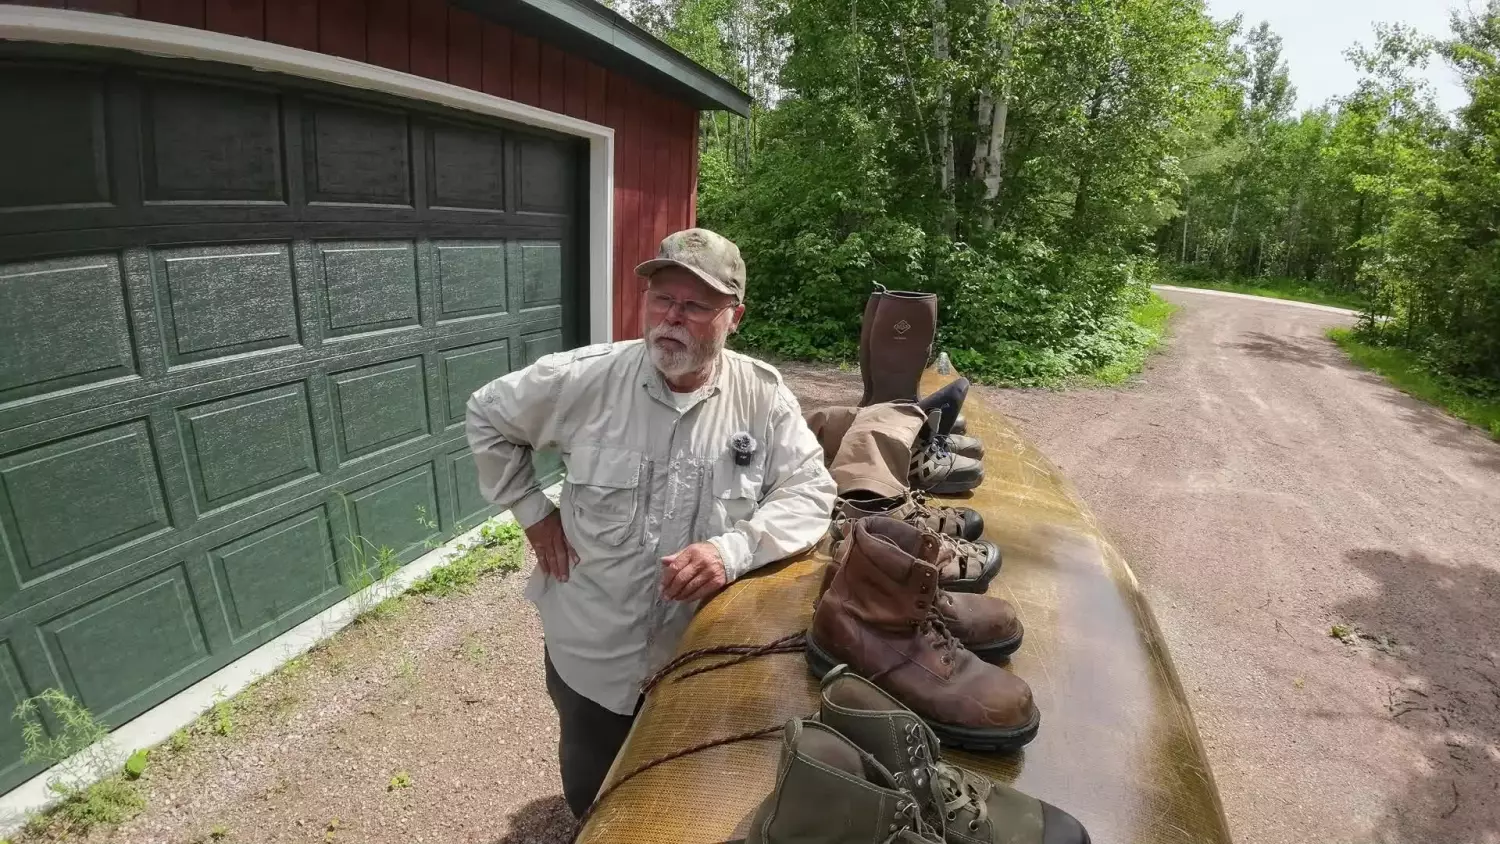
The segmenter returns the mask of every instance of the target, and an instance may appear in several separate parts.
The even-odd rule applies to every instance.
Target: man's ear
[[[737,305],[734,310],[729,330],[731,334],[736,333],[745,311],[745,305],[742,303]]]

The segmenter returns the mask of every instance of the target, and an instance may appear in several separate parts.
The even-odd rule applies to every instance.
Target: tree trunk
[[[939,186],[945,197],[950,193],[954,176],[954,150],[951,129],[951,93],[946,81],[939,81],[938,106],[939,144],[941,159],[940,179]],[[946,74],[949,55],[948,25],[946,19],[946,0],[932,0],[933,28],[933,53],[941,74]]]
[[[1189,229],[1191,217],[1191,209],[1190,184],[1184,186],[1184,208],[1182,237],[1179,263],[1183,264],[1187,264],[1187,254],[1189,238]]]
[[[985,184],[984,198],[989,201],[998,198],[1003,175],[1005,138],[1012,90],[1010,66],[1014,40],[1013,27],[1004,36],[1000,46],[1001,59],[999,63],[1004,80],[999,98],[995,99],[988,84],[981,89],[977,125],[979,129],[972,168],[973,177]],[[986,30],[993,30],[994,5],[990,4],[986,12]],[[1016,7],[1021,0],[1002,0],[1008,10]]]

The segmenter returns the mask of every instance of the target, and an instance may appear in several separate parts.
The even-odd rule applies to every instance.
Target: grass
[[[494,571],[511,572],[518,571],[523,562],[525,546],[521,528],[514,521],[498,524],[490,523],[482,527],[478,539],[471,545],[461,547],[458,554],[447,564],[434,570],[410,586],[410,594],[439,597],[467,592],[481,577]]]
[[[1356,364],[1383,376],[1402,392],[1434,405],[1488,433],[1496,440],[1500,440],[1500,397],[1475,395],[1462,390],[1440,375],[1431,371],[1416,354],[1401,348],[1375,345],[1364,342],[1350,329],[1332,328],[1327,335],[1347,353]]]
[[[1159,345],[1171,316],[1179,307],[1152,293],[1148,301],[1132,309],[1130,316],[1132,323],[1141,329],[1140,340],[1114,361],[1091,374],[1086,380],[1092,383],[1106,385],[1119,385],[1140,372],[1146,360]]]
[[[1225,291],[1272,298],[1305,302],[1360,311],[1366,303],[1362,296],[1349,292],[1325,290],[1301,280],[1281,277],[1230,280],[1201,278],[1182,273],[1169,273],[1164,280],[1168,283],[1178,286]]]
[[[146,807],[146,801],[136,786],[121,775],[114,775],[82,789],[69,793],[58,803],[44,813],[32,817],[26,825],[26,832],[31,837],[55,840],[84,835],[96,827],[118,825],[136,816]]]

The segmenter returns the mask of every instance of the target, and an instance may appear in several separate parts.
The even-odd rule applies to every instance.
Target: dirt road
[[[1134,566],[1158,617],[1194,709],[1237,844],[1368,842],[1412,844],[1500,843],[1500,444],[1385,385],[1382,380],[1351,365],[1322,332],[1348,317],[1287,304],[1175,291],[1163,295],[1181,305],[1166,350],[1130,388],[1058,392],[983,389],[980,394],[1013,418],[1074,484]],[[1347,642],[1329,635],[1336,624]]]

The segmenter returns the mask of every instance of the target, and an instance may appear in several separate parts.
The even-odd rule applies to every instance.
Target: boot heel
[[[805,653],[808,667],[811,674],[820,681],[840,663],[825,652],[809,636]]]

